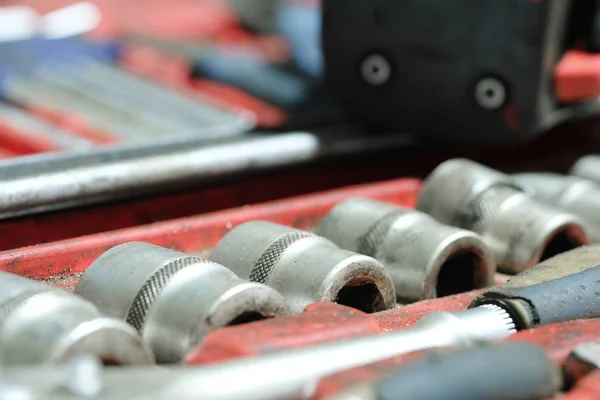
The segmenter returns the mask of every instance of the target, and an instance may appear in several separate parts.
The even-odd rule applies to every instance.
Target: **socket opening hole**
[[[553,257],[557,255],[581,246],[587,243],[579,229],[568,227],[557,232],[548,240],[546,245],[539,260],[540,262]]]
[[[116,359],[111,357],[102,357],[100,360],[103,366],[108,367],[119,366],[123,365]]]
[[[242,324],[263,320],[267,318],[267,317],[260,313],[255,311],[248,311],[241,314],[236,317],[230,322],[229,322],[228,326],[240,325]]]
[[[367,313],[372,313],[385,310],[385,305],[383,297],[377,285],[371,281],[363,278],[357,278],[347,283],[338,293],[335,302],[339,304],[354,308]]]
[[[437,297],[443,297],[472,290],[483,286],[487,278],[487,271],[485,263],[481,256],[474,251],[468,251],[453,255],[445,260],[441,266],[438,275],[436,289],[436,293]]]

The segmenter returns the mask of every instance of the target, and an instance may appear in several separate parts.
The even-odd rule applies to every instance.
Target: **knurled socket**
[[[587,244],[588,240],[584,225],[579,217],[531,198],[508,176],[467,159],[453,159],[440,164],[424,181],[416,208],[429,214],[442,223],[473,231],[481,235],[492,253],[501,272],[515,274],[531,267],[541,261],[579,246]]]
[[[106,314],[126,321],[140,331],[143,340],[152,350],[158,363],[179,363],[189,350],[211,331],[226,326],[290,314],[282,296],[270,287],[240,279],[236,274],[223,266],[200,257],[145,243],[131,242],[114,247],[103,254],[87,269],[74,291],[94,303]]]
[[[43,283],[7,273],[1,272],[0,277],[0,365],[10,366],[55,363],[63,363],[77,355],[87,354],[99,357],[105,364],[153,364],[153,358],[148,349],[143,345],[138,333],[131,327],[122,321],[104,317],[94,305],[80,297],[52,287]]]
[[[329,240],[308,232],[264,221],[251,221],[238,226],[225,235],[214,249],[210,258],[230,268],[240,276],[249,280],[266,284],[274,288],[283,294],[292,312],[299,313],[310,303],[324,301],[334,302],[359,309],[366,312],[375,312],[395,307],[396,296],[394,286],[390,275],[380,263],[371,257],[341,249]]]
[[[528,194],[538,200],[579,216],[585,225],[585,229],[590,243],[600,243],[600,186],[592,181],[573,176],[569,176],[549,173],[524,173],[511,176],[515,182],[526,189]]]
[[[492,284],[496,266],[492,255],[486,246],[481,236],[473,232],[441,224],[425,213],[363,198],[353,198],[336,205],[319,224],[317,232],[342,248],[373,257],[385,266],[393,279],[397,296],[400,302],[416,301],[450,295],[488,286]]]

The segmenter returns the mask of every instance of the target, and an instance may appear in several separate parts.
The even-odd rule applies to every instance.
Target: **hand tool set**
[[[0,0],[0,159],[0,262],[0,400],[48,399],[243,400],[549,399],[600,400],[600,157],[596,125],[600,101],[600,2],[458,0],[453,2],[357,0],[94,0],[90,2]]]
[[[518,178],[524,175],[507,176],[469,160],[455,158],[440,165],[423,182],[402,180],[373,184],[173,221],[0,253],[0,265],[6,285],[0,329],[2,393],[21,392],[44,398],[101,398],[280,399],[293,398],[372,399],[421,398],[526,399],[576,395],[579,385],[591,381],[595,373],[594,352],[600,309],[598,294],[600,247],[587,244],[587,230],[595,224],[564,211],[569,205],[545,199]],[[503,239],[455,219],[435,219],[421,203],[432,196],[435,180],[466,191],[471,203],[482,202],[487,213],[483,224],[503,224],[505,231],[519,233],[520,240],[509,247],[536,259],[508,279],[494,272],[501,259],[493,246]],[[544,227],[554,219],[567,220],[573,240],[553,251],[545,250],[565,232]],[[535,219],[524,230],[522,218],[514,218],[510,207],[501,206],[506,201],[526,206]],[[446,196],[460,210],[457,191],[440,188],[438,197]],[[484,199],[489,190],[504,190],[495,202]],[[54,267],[55,257],[63,252],[70,263]],[[46,279],[57,288],[16,275]],[[569,181],[569,176],[556,176],[556,180]],[[142,365],[157,362],[161,369]],[[485,374],[486,379],[474,379],[475,374]],[[79,388],[73,381],[89,382]],[[458,184],[449,184],[457,177],[463,180]],[[533,232],[535,240],[522,239]],[[59,271],[66,275],[56,280]]]

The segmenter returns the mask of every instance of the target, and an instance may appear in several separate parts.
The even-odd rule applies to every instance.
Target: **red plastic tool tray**
[[[397,179],[378,183],[360,185],[281,200],[145,225],[0,252],[0,269],[32,278],[44,280],[71,291],[83,271],[102,253],[113,246],[129,241],[141,241],[206,256],[223,235],[235,226],[250,220],[267,220],[308,230],[335,205],[348,198],[360,196],[409,207],[414,206],[421,184],[418,179]],[[423,315],[433,311],[463,311],[478,292],[474,291],[444,298],[428,300],[371,315],[340,305],[329,303],[317,303],[308,307],[302,314],[225,328],[212,333],[188,355],[186,363],[192,365],[211,363],[283,349],[303,346],[410,327]],[[576,344],[597,339],[600,323],[600,319],[564,323],[518,333],[510,339],[529,341],[544,347],[556,363],[562,363]],[[338,392],[357,382],[368,381],[382,375],[392,366],[417,357],[418,353],[396,357],[390,360],[337,374],[322,381],[314,397],[316,399]],[[597,399],[600,394],[600,374],[590,374],[566,395],[568,399]],[[499,275],[497,281],[501,282],[504,278]]]

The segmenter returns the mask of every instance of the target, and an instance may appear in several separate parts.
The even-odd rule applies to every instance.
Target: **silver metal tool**
[[[96,398],[100,400],[142,398],[152,400],[275,400],[307,398],[312,394],[319,379],[335,373],[409,352],[434,347],[459,346],[470,346],[500,340],[514,333],[515,329],[508,314],[497,306],[483,306],[456,313],[432,313],[422,318],[415,327],[404,330],[316,345],[305,348],[287,350],[259,356],[193,368],[180,366],[155,369],[135,367],[117,370],[104,368],[103,379],[103,389]],[[17,383],[26,382],[46,393],[55,393],[62,384],[56,376],[62,376],[61,372],[54,370],[44,371],[29,369],[7,371],[7,377]]]
[[[166,115],[166,113],[158,113],[154,110],[144,107],[144,103],[155,102],[151,99],[138,97],[119,86],[116,82],[109,82],[98,79],[86,72],[84,66],[79,64],[73,67],[57,66],[52,66],[38,69],[34,75],[63,89],[81,96],[90,96],[96,101],[103,103],[112,108],[117,108],[116,112],[120,112],[127,111],[132,112],[139,118],[163,129],[172,131],[172,134],[176,134],[187,127],[178,124],[178,119],[176,115]]]
[[[404,135],[393,134],[371,135],[366,142],[363,131],[350,125],[346,125],[314,132],[294,132],[274,134],[250,133],[240,136],[241,131],[228,126],[221,126],[200,130],[196,138],[177,138],[167,141],[148,142],[142,145],[113,146],[82,152],[43,154],[0,161],[0,219],[81,206],[112,200],[133,198],[149,194],[164,193],[182,188],[209,186],[226,178],[241,178],[262,171],[272,171],[300,165],[308,165],[324,160],[343,159],[351,155],[377,153],[391,148],[400,149],[414,145],[412,139]]]
[[[575,176],[585,179],[600,183],[600,155],[589,155],[580,158],[570,169],[569,174]]]
[[[7,164],[6,173],[13,176],[4,177],[0,170],[0,218],[68,207],[74,204],[87,204],[117,198],[123,198],[171,188],[209,182],[215,179],[251,171],[263,170],[297,163],[314,158],[319,149],[319,140],[309,133],[291,133],[282,135],[253,137],[207,146],[190,145],[191,149],[183,150],[174,145],[175,150],[151,152],[151,148],[139,150],[140,156],[126,156],[120,159],[118,152],[114,157],[108,152],[76,156],[71,159],[75,165],[71,167],[67,158],[55,171],[50,160],[47,170],[29,174],[26,167],[21,171]],[[39,168],[45,164],[40,156]]]
[[[96,109],[104,109],[112,120],[118,120],[122,121],[122,126],[126,126],[130,132],[134,135],[134,139],[149,140],[158,139],[170,136],[177,135],[181,129],[156,117],[155,114],[149,113],[145,110],[140,110],[133,106],[128,106],[120,101],[119,97],[115,96],[106,96],[102,93],[84,87],[71,80],[69,76],[55,74],[42,70],[29,79],[37,79],[52,90],[66,97],[77,100],[81,103],[85,103]]]
[[[492,255],[479,235],[473,232],[441,224],[428,215],[424,213],[368,199],[354,198],[343,202],[333,208],[318,226],[317,233],[327,238],[342,248],[370,256],[381,262],[392,276],[399,301],[412,301],[445,296],[492,285],[496,266]]]
[[[75,289],[75,293],[93,302],[100,310],[113,317],[124,320],[141,332],[142,338],[153,351],[158,363],[173,363],[181,361],[191,347],[196,345],[206,334],[218,328],[288,314],[288,310],[281,295],[271,288],[261,284],[241,280],[229,269],[203,258],[144,243],[132,242],[114,247],[96,259],[86,271]]]
[[[147,348],[143,345],[137,332],[124,322],[103,316],[94,305],[80,297],[54,288],[48,285],[8,273],[0,273],[0,365],[18,365],[48,363],[60,363],[80,354],[93,354],[109,364],[150,364],[154,361]]]
[[[0,105],[0,119],[17,129],[24,135],[33,135],[44,139],[61,149],[69,151],[75,150],[90,149],[96,145],[89,140],[79,136],[76,134],[54,126],[41,119],[40,119],[20,108],[4,103]]]
[[[587,244],[588,240],[582,220],[577,216],[531,198],[506,175],[469,160],[463,159],[454,159],[442,163],[428,176],[423,185],[416,208],[431,215],[440,222],[479,233],[494,255],[499,271],[507,273],[518,273],[533,266],[540,261],[579,246]]]
[[[114,103],[122,107],[133,109],[137,113],[146,115],[151,114],[153,119],[162,124],[174,135],[196,135],[199,129],[219,123],[220,121],[203,117],[204,109],[210,107],[200,101],[196,102],[195,113],[181,108],[178,104],[171,104],[170,99],[163,95],[161,90],[156,93],[146,93],[137,89],[136,81],[129,79],[129,74],[122,72],[117,75],[121,79],[108,79],[95,73],[94,69],[85,64],[78,65],[74,68],[58,68],[42,70],[45,75],[58,76],[67,81],[69,85],[76,86],[83,90],[92,92],[99,96],[110,99]],[[239,117],[236,113],[232,112],[222,116],[222,123],[234,121]],[[218,113],[220,109],[213,107],[209,109]],[[172,91],[164,90],[173,96]]]
[[[93,127],[109,133],[122,140],[135,141],[135,135],[131,130],[131,126],[126,126],[118,116],[109,114],[111,113],[104,107],[92,104],[65,93],[38,79],[33,79],[29,77],[20,77],[6,81],[5,96],[12,102],[27,107],[33,107],[40,106],[64,113],[75,113],[83,117]]]
[[[395,307],[396,295],[391,277],[382,265],[373,258],[341,249],[329,240],[311,233],[264,221],[251,221],[236,227],[226,234],[212,251],[211,259],[231,269],[243,278],[269,285],[283,294],[292,312],[299,313],[310,303],[322,301],[330,301],[359,309],[366,312],[376,312]]]
[[[161,112],[166,112],[174,108],[178,110],[174,115],[184,115],[197,123],[197,128],[221,126],[237,126],[239,131],[243,131],[255,125],[254,117],[241,110],[233,111],[217,106],[209,101],[201,101],[201,94],[191,97],[183,93],[175,91],[167,87],[159,85],[141,77],[105,63],[90,62],[81,68],[80,73],[102,80],[107,80],[119,85],[138,96],[145,96],[152,99],[163,107]]]
[[[557,207],[561,209],[579,216],[585,225],[585,229],[590,243],[600,243],[600,186],[595,182],[577,177],[548,173],[524,173],[511,176],[515,182],[526,189],[531,196],[539,200]]]

